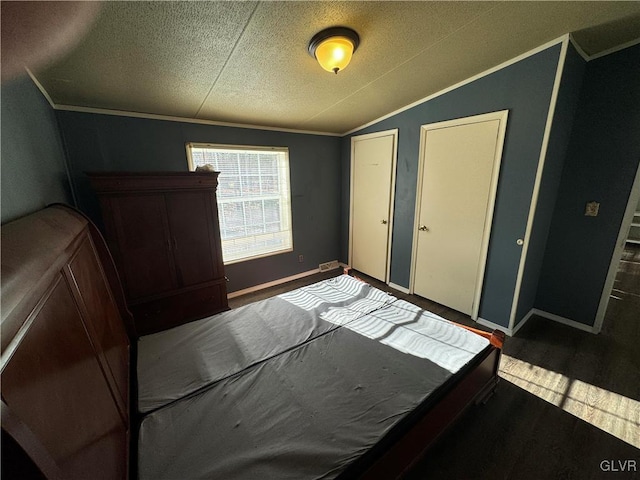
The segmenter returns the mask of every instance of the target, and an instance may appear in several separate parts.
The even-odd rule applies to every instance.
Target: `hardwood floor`
[[[515,337],[506,338],[500,374],[502,379],[494,395],[486,404],[473,407],[440,438],[427,454],[406,476],[407,480],[438,479],[513,479],[520,480],[561,479],[640,478],[640,247],[628,245],[621,262],[601,333],[595,335],[538,317],[531,318]],[[382,283],[362,275],[371,284],[451,320],[479,327],[467,316],[425,299],[396,291]],[[229,301],[232,307],[277,294],[339,274],[340,270],[302,279]],[[632,461],[636,471],[622,471],[619,462]],[[618,471],[603,471],[611,462]]]

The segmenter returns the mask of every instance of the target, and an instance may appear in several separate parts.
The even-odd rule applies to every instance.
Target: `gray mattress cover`
[[[326,322],[338,327],[317,335],[311,340],[229,375],[189,396],[153,412],[142,420],[139,438],[139,479],[209,478],[234,480],[247,479],[333,479],[371,448],[404,418],[488,345],[489,341],[402,300],[395,300],[370,312],[357,315],[350,309],[338,306],[319,312]],[[295,295],[281,300],[296,304]],[[351,321],[344,321],[343,315],[352,315]]]
[[[352,319],[374,311],[397,300],[393,296],[346,275],[342,275],[265,300],[155,334],[142,337],[138,343],[137,367],[138,385],[138,407],[141,412],[149,412],[257,363],[303,343],[337,327],[337,324],[323,320],[321,314],[339,309],[345,319]]]

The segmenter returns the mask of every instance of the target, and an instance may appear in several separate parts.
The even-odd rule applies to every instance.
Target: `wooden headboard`
[[[123,479],[129,476],[130,397],[130,338],[136,338],[115,269],[100,233],[82,214],[63,206],[54,206],[2,226],[1,297],[1,357],[3,462],[3,478],[22,477],[28,472],[46,478]]]

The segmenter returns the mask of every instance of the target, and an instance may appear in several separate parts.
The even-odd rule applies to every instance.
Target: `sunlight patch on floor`
[[[564,375],[503,354],[499,376],[550,403],[604,431],[609,433],[635,447],[640,449],[640,402],[622,395],[576,379],[571,379]]]

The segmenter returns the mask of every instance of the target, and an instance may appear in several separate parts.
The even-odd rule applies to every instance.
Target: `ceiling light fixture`
[[[353,30],[346,27],[331,27],[320,32],[313,36],[309,44],[308,49],[309,53],[318,61],[322,68],[327,71],[336,73],[346,68],[359,44],[359,35]]]

